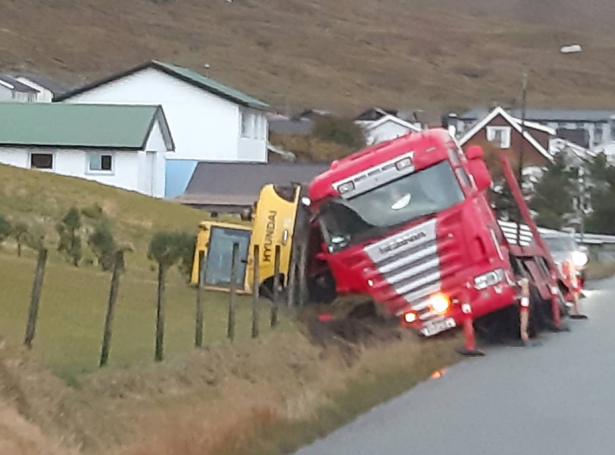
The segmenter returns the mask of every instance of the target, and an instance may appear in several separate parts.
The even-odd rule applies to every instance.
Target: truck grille
[[[429,296],[441,290],[442,280],[458,271],[460,262],[455,260],[459,254],[454,244],[455,240],[452,235],[442,238],[437,238],[436,227],[436,220],[434,219],[371,245],[365,247],[365,251],[377,268],[373,276],[384,277],[384,281],[380,279],[374,279],[372,290],[375,296],[379,297],[386,301],[402,297],[419,315],[420,319],[428,319],[431,315],[426,301]]]

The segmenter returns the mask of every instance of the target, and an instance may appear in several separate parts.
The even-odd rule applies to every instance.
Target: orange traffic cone
[[[529,323],[530,298],[529,281],[527,278],[522,278],[519,283],[521,289],[520,298],[520,307],[519,311],[520,315],[520,337],[523,344],[528,343],[529,339],[529,335],[528,331]]]
[[[564,268],[565,272],[570,284],[570,293],[572,297],[573,303],[573,312],[570,316],[571,319],[589,319],[586,315],[581,314],[580,309],[579,303],[581,291],[581,285],[576,272],[574,265],[567,261]]]
[[[464,348],[457,350],[462,355],[470,357],[475,357],[484,356],[485,353],[476,349],[476,341],[473,323],[472,310],[470,303],[464,303],[462,306],[462,311],[464,315],[463,323],[464,337]]]

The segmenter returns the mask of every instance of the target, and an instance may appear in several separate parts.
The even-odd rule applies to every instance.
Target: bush
[[[195,235],[188,233],[177,233],[177,238],[178,246],[180,250],[180,256],[179,269],[181,273],[190,279],[192,272],[194,257],[195,254],[197,237]]]
[[[194,237],[184,233],[162,232],[158,232],[153,238],[149,245],[148,258],[157,262],[165,268],[171,267],[179,262],[183,265],[188,256],[188,252],[191,246],[193,254],[194,248],[194,243],[191,245],[188,243],[193,241]]]
[[[117,244],[108,223],[99,223],[90,235],[88,239],[88,244],[95,256],[100,267],[105,271],[110,271],[113,267],[114,259],[114,255],[117,249]]]
[[[92,206],[81,208],[81,214],[87,218],[94,220],[101,220],[104,216],[103,208],[97,203],[90,205]]]
[[[11,235],[15,240],[17,244],[17,253],[18,257],[21,257],[22,251],[22,246],[28,243],[28,236],[31,235],[29,227],[26,223],[21,221],[18,221],[13,223]]]
[[[56,229],[58,233],[59,237],[58,251],[65,254],[67,258],[71,261],[73,265],[77,267],[82,257],[82,249],[81,238],[78,231],[82,228],[81,215],[78,209],[74,207],[68,210],[68,212],[61,222],[57,224]]]
[[[10,221],[7,218],[0,214],[0,244],[4,242],[10,235],[12,230]]]
[[[315,119],[314,127],[312,133],[315,137],[323,141],[335,143],[356,149],[362,149],[365,145],[365,137],[362,129],[351,120],[347,119],[329,116],[320,116]]]

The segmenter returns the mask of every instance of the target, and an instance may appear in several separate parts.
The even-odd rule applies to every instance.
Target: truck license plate
[[[447,319],[430,323],[425,324],[425,325],[421,332],[424,336],[429,337],[452,328],[456,327],[456,321],[452,318],[447,318]]]

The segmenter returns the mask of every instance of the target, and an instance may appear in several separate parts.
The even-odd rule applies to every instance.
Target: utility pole
[[[522,115],[520,129],[521,138],[519,152],[518,175],[518,183],[523,196],[523,170],[524,162],[525,134],[526,111],[527,91],[527,80],[528,76],[527,72],[524,72],[523,77],[522,106]],[[521,249],[521,217],[519,213],[517,221],[517,244]]]
[[[585,172],[583,167],[581,166],[578,171],[578,188],[579,192],[578,205],[577,210],[580,222],[580,240],[581,244],[584,240],[585,228],[585,195],[586,191],[585,182]]]

